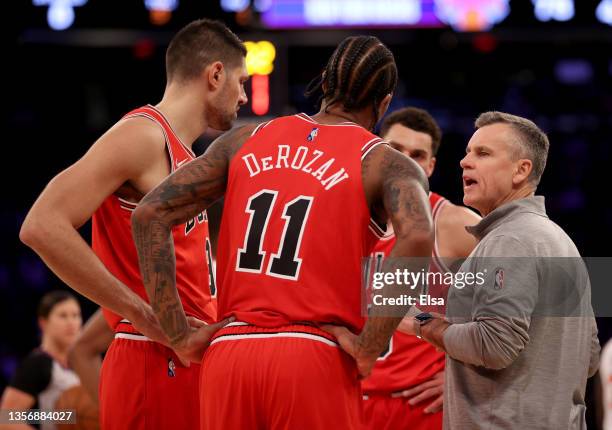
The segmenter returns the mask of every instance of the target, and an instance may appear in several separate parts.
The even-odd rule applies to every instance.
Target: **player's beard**
[[[227,107],[227,99],[225,99],[221,96],[225,91],[221,91],[216,99],[211,105],[207,115],[208,125],[216,130],[225,131],[232,128],[233,122],[236,118],[236,106]]]

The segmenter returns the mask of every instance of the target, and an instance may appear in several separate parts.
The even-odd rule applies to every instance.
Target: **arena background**
[[[65,288],[33,253],[18,241],[18,233],[23,217],[44,186],[54,175],[80,157],[102,132],[133,107],[160,101],[164,86],[164,50],[174,32],[193,19],[206,17],[224,20],[244,41],[270,41],[276,53],[271,74],[269,45],[253,45],[255,68],[260,76],[248,83],[249,104],[240,111],[240,121],[262,121],[264,117],[303,111],[314,114],[313,104],[302,97],[306,85],[321,69],[337,43],[349,34],[375,34],[394,51],[401,81],[390,110],[408,105],[427,108],[441,124],[444,135],[431,188],[459,203],[462,195],[459,162],[472,131],[474,118],[483,110],[501,110],[531,118],[549,134],[551,145],[547,168],[537,193],[546,196],[549,216],[570,234],[584,257],[609,256],[612,236],[612,203],[608,196],[612,141],[612,0],[451,0],[325,0],[209,1],[75,0],[68,1],[26,0],[5,4],[3,27],[9,32],[4,52],[2,102],[6,110],[3,130],[2,181],[4,189],[0,214],[1,249],[0,254],[0,392],[4,387],[20,359],[39,343],[34,307],[43,293],[54,288]],[[589,428],[596,428],[596,409],[591,381],[589,385]],[[612,323],[603,317],[598,319],[602,345],[612,334]],[[85,317],[95,309],[92,303],[82,299]],[[211,131],[198,146],[201,153],[214,135]],[[219,220],[219,205],[211,213],[211,224]],[[63,30],[56,29],[68,25],[72,10],[74,22]],[[89,225],[81,230],[89,238]],[[450,5],[446,16],[440,11]]]

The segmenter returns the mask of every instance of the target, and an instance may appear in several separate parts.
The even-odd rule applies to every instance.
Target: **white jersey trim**
[[[434,262],[442,271],[446,273],[451,271],[441,258],[439,248],[439,244],[437,239],[438,235],[438,218],[440,210],[447,204],[450,202],[446,199],[442,197],[434,206],[432,210],[432,216],[434,224],[435,237],[433,251],[433,255],[432,255]]]
[[[232,322],[224,326],[225,327],[241,326],[245,326],[249,325],[249,324],[245,322],[235,321],[236,322]]]
[[[272,122],[274,120],[269,120],[271,121],[264,122],[259,124],[253,131],[251,135],[251,137],[253,136],[259,131],[264,128]]]
[[[306,114],[304,113],[298,113],[300,114],[295,114],[294,116],[312,124],[326,126],[347,126],[354,127],[363,128],[363,127],[353,122],[347,121],[341,123],[335,124],[326,124],[320,123],[316,121]]]
[[[188,154],[192,156],[192,158],[196,158],[195,154],[191,148],[184,144],[167,119],[163,113],[158,109],[154,106],[148,103],[147,107],[148,107],[160,115],[160,116],[168,127],[172,132],[182,147],[186,150]]]
[[[302,333],[281,332],[279,333],[260,333],[238,334],[233,334],[223,335],[213,340],[210,345],[225,341],[231,341],[249,339],[276,338],[299,338],[312,340],[320,342],[333,347],[339,347],[336,343],[324,337],[312,334]]]
[[[378,138],[377,138],[368,142],[362,149],[361,161],[363,161],[365,158],[373,149],[382,144],[388,144],[388,143]],[[368,149],[367,146],[371,144],[371,145]],[[376,142],[374,143],[371,142]]]
[[[175,168],[174,164],[175,162],[175,158],[172,150],[172,146],[168,135],[165,128],[161,122],[156,118],[148,113],[144,112],[138,112],[127,116],[123,119],[127,119],[137,117],[143,117],[148,119],[152,121],[158,125],[162,130],[165,139],[166,147],[168,151],[170,159],[170,173],[174,172]]]
[[[124,339],[140,341],[144,341],[151,342],[151,339],[143,335],[132,334],[126,333],[116,333],[114,337],[116,339]]]

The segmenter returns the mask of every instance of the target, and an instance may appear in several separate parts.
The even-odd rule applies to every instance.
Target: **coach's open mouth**
[[[463,180],[464,188],[468,188],[473,185],[477,184],[477,182],[475,179],[465,176],[463,176]]]

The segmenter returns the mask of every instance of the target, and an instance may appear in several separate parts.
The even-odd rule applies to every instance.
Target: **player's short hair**
[[[515,132],[517,139],[518,150],[515,156],[531,160],[533,166],[532,171],[528,179],[536,186],[538,185],[545,168],[546,164],[549,147],[549,140],[545,133],[533,122],[525,118],[506,113],[494,111],[490,111],[481,114],[475,122],[476,129],[489,125],[499,123],[508,124]]]
[[[436,156],[441,143],[442,133],[440,127],[432,116],[425,110],[413,107],[406,107],[393,112],[384,118],[380,131],[380,136],[384,136],[394,124],[399,124],[415,131],[425,133],[431,137],[432,141],[432,155]]]
[[[207,19],[201,19],[192,22],[180,30],[171,41],[166,52],[166,72],[168,81],[177,80],[185,81],[198,77],[206,66],[216,61],[221,61],[226,67],[235,67],[240,64],[240,60],[246,56],[246,48],[241,40],[221,22]]]
[[[373,107],[376,122],[378,118],[377,107],[387,94],[393,93],[397,84],[398,75],[395,60],[391,51],[375,36],[351,36],[342,41],[331,56],[323,72],[308,85],[305,95],[309,97],[322,93],[319,103],[324,99],[328,106],[339,102],[346,111],[354,111],[369,106]]]
[[[70,300],[74,300],[78,302],[75,296],[71,293],[67,291],[63,290],[55,290],[45,294],[39,302],[37,310],[37,316],[43,318],[47,319],[55,306],[65,301]]]

